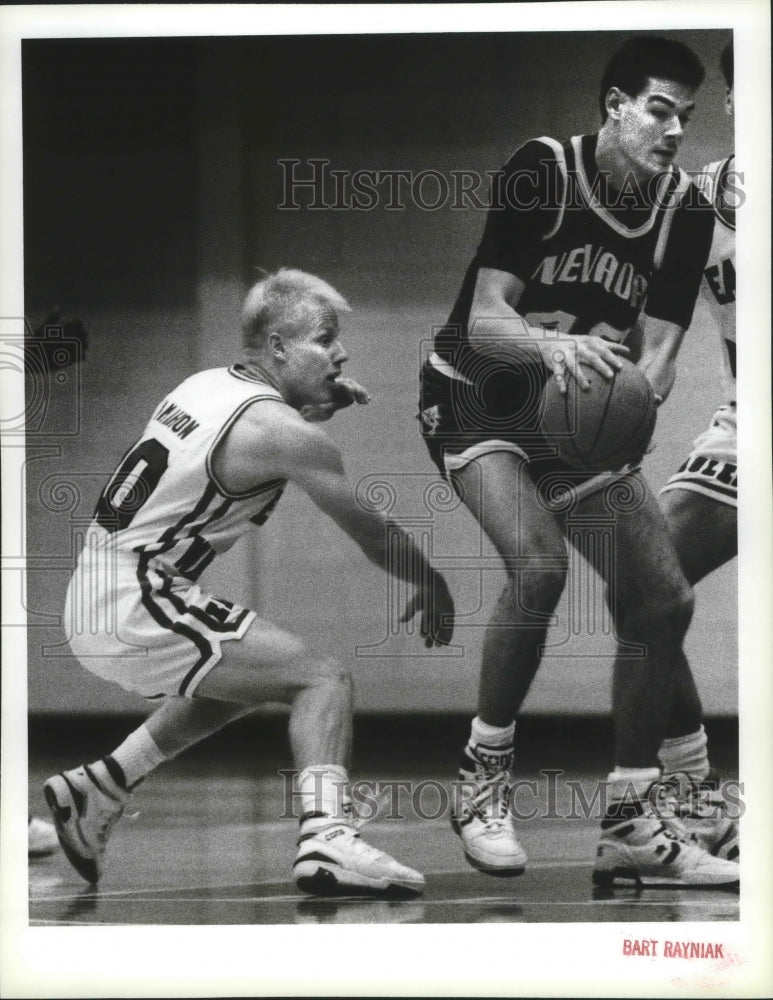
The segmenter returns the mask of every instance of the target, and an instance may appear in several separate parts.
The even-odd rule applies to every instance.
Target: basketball
[[[551,377],[543,389],[540,422],[542,432],[558,450],[558,456],[574,468],[595,472],[616,470],[641,457],[652,435],[656,420],[656,408],[653,390],[642,370],[626,359],[621,358],[622,366],[612,379],[607,379],[589,365],[581,364],[583,373],[591,384],[590,389],[582,390],[574,378],[568,377],[566,394],[561,393],[556,379]]]

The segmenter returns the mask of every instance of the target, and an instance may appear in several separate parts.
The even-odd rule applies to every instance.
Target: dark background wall
[[[91,337],[83,368],[44,388],[46,411],[27,444],[28,548],[41,566],[28,574],[30,706],[33,711],[130,710],[140,703],[85,674],[65,653],[61,609],[80,524],[89,516],[102,483],[166,390],[198,367],[227,363],[237,349],[239,303],[258,267],[295,266],[318,273],[340,288],[355,308],[345,330],[351,371],[371,388],[375,400],[365,412],[345,412],[331,426],[356,481],[384,480],[395,495],[394,514],[426,524],[425,490],[437,481],[416,429],[417,372],[422,344],[445,318],[483,225],[483,211],[448,200],[434,211],[427,208],[441,191],[429,176],[421,190],[424,209],[402,188],[401,208],[386,208],[386,188],[370,211],[342,208],[331,183],[324,190],[327,208],[311,208],[309,191],[297,192],[298,210],[287,210],[284,161],[298,159],[297,176],[311,176],[310,159],[328,160],[328,170],[435,171],[451,186],[454,171],[478,172],[485,198],[485,172],[495,170],[519,143],[534,135],[566,136],[598,127],[597,82],[605,61],[626,33],[573,33],[24,41],[23,48],[25,276],[26,314],[35,326],[54,303],[84,320]],[[388,602],[401,598],[332,525],[327,525],[303,497],[290,494],[260,537],[243,543],[210,578],[212,587],[258,608],[354,666],[362,708],[467,710],[473,702],[481,632],[502,578],[470,566],[486,548],[463,509],[431,512],[436,553],[459,562],[449,573],[463,616],[455,655],[426,657],[415,637],[393,635],[386,627]],[[660,486],[712,412],[718,393],[714,336],[700,309],[686,343],[677,391],[664,409],[648,473]],[[534,711],[607,711],[610,635],[577,636],[563,605],[548,658],[528,705]],[[697,619],[688,642],[712,713],[735,712],[736,624],[734,566],[701,585]],[[709,72],[680,160],[691,168],[725,154],[733,145],[717,60],[728,31],[668,32],[694,46]],[[600,595],[583,591],[591,613]]]

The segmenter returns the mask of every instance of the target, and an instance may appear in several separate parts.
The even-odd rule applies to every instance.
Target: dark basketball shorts
[[[509,368],[495,367],[475,384],[434,354],[421,370],[421,391],[418,417],[423,437],[433,461],[443,477],[456,488],[454,474],[482,455],[498,452],[510,452],[524,460],[524,469],[537,488],[539,497],[549,510],[564,510],[580,499],[628,475],[635,468],[627,467],[615,472],[596,473],[574,469],[558,457],[556,447],[540,432],[539,423],[541,393],[550,375],[546,367],[537,363],[528,363]]]

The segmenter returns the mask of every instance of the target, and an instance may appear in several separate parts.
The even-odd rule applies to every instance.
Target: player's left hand
[[[359,405],[367,405],[371,399],[370,395],[364,387],[353,379],[342,376],[335,380],[334,387],[334,399],[337,409],[345,408],[355,403]]]
[[[417,613],[421,613],[420,630],[426,647],[449,645],[453,631],[454,604],[443,575],[434,571],[426,585],[418,586],[415,592],[408,602],[400,621],[406,622],[412,619]]]

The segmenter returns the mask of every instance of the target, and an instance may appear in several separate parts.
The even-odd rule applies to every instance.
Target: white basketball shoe
[[[423,893],[426,879],[418,872],[401,864],[385,853],[373,847],[362,839],[354,825],[348,822],[334,822],[300,834],[298,853],[293,866],[293,876],[296,886],[302,891],[310,894],[326,896],[355,895],[408,896]]]
[[[511,778],[509,769],[489,770],[473,759],[465,752],[459,775],[459,801],[455,803],[451,820],[452,827],[462,841],[465,857],[470,864],[480,871],[493,876],[518,876],[524,872],[527,859],[526,854],[516,837],[510,812]]]

